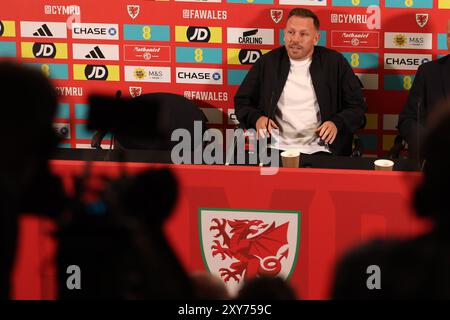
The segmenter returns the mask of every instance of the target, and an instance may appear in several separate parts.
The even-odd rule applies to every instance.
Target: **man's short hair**
[[[314,25],[317,31],[320,27],[320,22],[316,14],[310,10],[309,9],[301,8],[294,8],[289,12],[288,19],[293,16],[296,16],[306,18],[312,18],[313,20]]]

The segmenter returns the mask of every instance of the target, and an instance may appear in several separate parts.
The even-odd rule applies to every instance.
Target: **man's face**
[[[303,60],[307,59],[313,55],[314,46],[319,42],[319,31],[315,29],[313,19],[308,17],[304,18],[304,17],[293,16],[288,19],[285,27],[284,34],[285,46],[287,51],[290,58],[294,60]]]

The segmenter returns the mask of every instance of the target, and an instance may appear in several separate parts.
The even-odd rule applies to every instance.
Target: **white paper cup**
[[[374,168],[375,170],[388,171],[392,171],[394,166],[394,162],[390,160],[386,159],[379,159],[375,161],[374,162]]]
[[[300,152],[296,150],[287,150],[281,153],[282,165],[283,167],[292,168],[298,168],[300,163]]]

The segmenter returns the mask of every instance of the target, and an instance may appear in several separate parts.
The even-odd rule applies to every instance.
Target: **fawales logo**
[[[129,92],[131,97],[133,97],[133,98],[141,95],[142,93],[142,87],[137,87],[131,86],[133,87],[129,87]]]
[[[127,5],[127,11],[129,15],[132,19],[134,19],[139,15],[140,11],[140,6],[138,5]]]
[[[300,213],[296,211],[252,211],[220,209],[200,209],[199,214],[200,226],[200,236],[204,262],[208,270],[212,273],[220,276],[230,291],[235,293],[246,279],[262,276],[289,278],[294,269],[298,253],[300,234]]]
[[[429,16],[428,13],[416,13],[416,21],[419,26],[420,27],[422,28],[427,24]]]
[[[270,12],[270,16],[275,23],[277,24],[282,20],[283,14],[283,10],[277,9],[271,9]]]

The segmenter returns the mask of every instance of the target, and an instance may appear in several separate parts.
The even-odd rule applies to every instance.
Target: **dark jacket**
[[[316,46],[313,54],[310,72],[320,110],[322,122],[330,120],[338,127],[338,134],[330,149],[334,155],[351,155],[353,133],[364,125],[365,121],[364,114],[367,108],[363,97],[361,83],[342,54],[327,48]],[[273,119],[278,101],[284,88],[290,69],[290,61],[285,47],[280,47],[262,56],[249,71],[235,96],[235,109],[238,120],[248,128],[255,128],[256,122],[260,116],[269,116]]]
[[[446,102],[450,105],[450,54],[440,59],[423,64],[418,69],[413,84],[409,92],[408,98],[403,110],[399,116],[398,128],[401,136],[408,143],[410,154],[415,156],[415,151],[417,143],[417,137],[418,129],[417,122],[418,115],[420,112],[420,123],[422,127],[428,114],[438,105]]]

